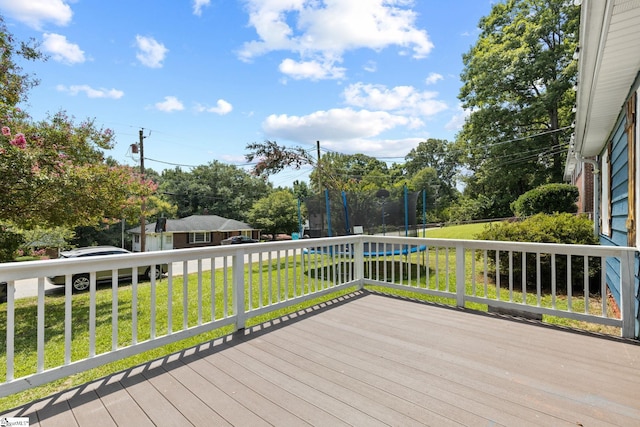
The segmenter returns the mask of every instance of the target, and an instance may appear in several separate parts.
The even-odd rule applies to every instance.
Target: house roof
[[[203,232],[220,231],[225,232],[243,230],[251,230],[254,228],[243,222],[214,215],[193,215],[179,219],[167,219],[166,226],[166,231],[175,233],[178,232]],[[146,225],[145,230],[148,233],[154,233],[156,223],[152,222]],[[140,226],[127,230],[128,233],[140,234]]]
[[[570,176],[578,161],[575,156],[589,157],[598,155],[612,132],[619,114],[623,107],[640,68],[640,55],[637,50],[640,45],[640,0],[582,0],[581,5],[579,58],[575,127],[575,137],[570,149],[564,176]]]

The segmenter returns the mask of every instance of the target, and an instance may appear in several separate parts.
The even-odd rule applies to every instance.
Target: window
[[[210,233],[206,232],[194,232],[189,234],[189,243],[206,243],[210,242]]]

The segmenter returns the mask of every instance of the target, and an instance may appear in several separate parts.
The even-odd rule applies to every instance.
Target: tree
[[[71,228],[78,226],[96,224],[104,220],[120,219],[129,206],[137,204],[140,197],[148,196],[156,188],[152,182],[140,180],[133,168],[122,166],[110,166],[105,161],[102,150],[111,148],[113,136],[110,130],[96,127],[92,120],[76,124],[73,119],[60,112],[44,121],[34,122],[23,116],[19,118],[9,117],[2,122],[2,134],[0,138],[0,180],[4,189],[0,194],[0,219],[27,230],[36,226],[49,227],[61,226]]]
[[[163,171],[161,176],[159,190],[169,201],[177,206],[177,216],[182,217],[197,214],[213,214],[228,218],[244,221],[248,212],[256,201],[272,192],[271,184],[251,175],[238,167],[215,161],[205,165],[201,165],[188,172],[183,171],[179,168]]]
[[[461,160],[469,171],[465,194],[472,198],[483,195],[493,200],[492,216],[506,216],[510,215],[509,204],[521,194],[541,184],[562,181],[564,157],[569,138],[575,94],[571,89],[575,82],[577,70],[573,56],[577,43],[579,8],[564,0],[508,0],[494,5],[490,14],[481,19],[479,26],[481,31],[478,41],[463,58],[464,68],[461,77],[463,84],[459,96],[464,108],[471,112],[456,140]]]
[[[300,147],[295,147],[291,148],[278,145],[277,142],[267,140],[263,143],[252,143],[247,145],[246,148],[251,151],[245,156],[248,162],[257,161],[253,169],[253,174],[264,178],[277,173],[287,167],[291,167],[298,169],[304,165],[312,164],[312,160],[309,154],[305,150]]]
[[[431,138],[421,142],[405,156],[405,166],[406,172],[409,177],[413,176],[421,170],[428,167],[434,169],[437,177],[441,184],[451,188],[455,188],[458,165],[457,160],[458,154],[453,144],[445,140]]]
[[[258,228],[274,237],[279,233],[291,233],[298,230],[298,217],[297,202],[293,194],[287,190],[280,190],[272,193],[256,202],[249,212],[248,217],[248,221],[254,228]]]
[[[322,158],[315,169],[310,174],[311,187],[317,192],[326,189],[338,191],[346,191],[369,188],[373,188],[377,189],[389,185],[387,164],[373,157],[362,154],[355,154],[327,153]]]

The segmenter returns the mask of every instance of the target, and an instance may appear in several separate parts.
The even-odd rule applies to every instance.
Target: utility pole
[[[141,229],[140,238],[140,251],[145,253],[146,247],[145,243],[146,237],[146,222],[145,218],[146,202],[143,195],[141,206],[140,225]],[[140,129],[139,134],[139,143],[140,163],[140,167],[141,181],[144,181],[145,177],[144,164],[144,148],[143,143],[144,137],[143,133],[144,129]]]
[[[319,193],[322,194],[322,179],[320,171],[321,152],[320,149],[320,142],[318,139],[317,144],[317,159],[318,179]]]

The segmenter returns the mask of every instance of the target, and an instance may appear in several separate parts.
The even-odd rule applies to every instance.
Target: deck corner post
[[[634,271],[636,252],[635,250],[626,250],[621,254],[620,275],[620,295],[621,303],[622,327],[621,334],[623,338],[637,338],[636,329],[636,309],[635,286],[635,276]]]
[[[457,307],[464,308],[465,304],[465,253],[464,246],[458,243],[456,246],[456,303]]]
[[[232,294],[234,315],[236,319],[235,326],[235,331],[243,330],[245,327],[246,318],[245,305],[245,279],[244,252],[242,249],[238,249],[233,256],[233,290]]]

